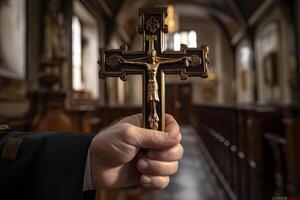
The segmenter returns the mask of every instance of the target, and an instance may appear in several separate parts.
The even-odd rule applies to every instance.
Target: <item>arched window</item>
[[[172,35],[166,35],[165,40],[165,49],[170,50],[178,51],[180,50],[180,46],[181,44],[185,44],[188,45],[189,48],[196,48],[197,46],[197,35],[196,31],[192,30],[191,31],[187,31],[177,32]]]
[[[72,88],[75,90],[82,90],[83,88],[82,68],[82,44],[81,40],[82,36],[81,29],[81,24],[79,19],[77,16],[73,16],[72,21]]]

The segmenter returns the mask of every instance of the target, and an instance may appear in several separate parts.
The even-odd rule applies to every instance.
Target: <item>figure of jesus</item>
[[[143,62],[135,60],[127,60],[121,57],[118,57],[118,63],[123,64],[143,66],[147,68],[149,79],[147,86],[148,91],[147,96],[147,101],[150,103],[151,107],[151,112],[149,117],[148,120],[151,129],[153,129],[157,130],[158,128],[158,123],[160,119],[159,118],[156,109],[156,103],[160,101],[158,91],[158,85],[156,77],[159,66],[163,64],[169,64],[173,63],[184,62],[187,67],[188,65],[188,57],[174,58],[166,58],[158,57],[155,49],[149,49],[147,55],[148,62]],[[143,58],[138,59],[141,60],[145,58]]]

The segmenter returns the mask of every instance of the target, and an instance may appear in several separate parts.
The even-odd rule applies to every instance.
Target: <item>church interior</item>
[[[0,0],[0,123],[8,124],[12,129],[23,131],[46,131],[69,130],[80,132],[84,134],[96,133],[122,117],[142,112],[143,98],[143,76],[128,75],[126,82],[116,77],[99,78],[99,48],[118,49],[125,43],[129,51],[137,51],[142,48],[141,37],[136,28],[139,23],[138,8],[165,7],[168,15],[165,22],[168,26],[168,33],[164,34],[163,43],[163,50],[180,51],[182,43],[193,49],[205,45],[209,46],[208,78],[190,77],[183,82],[178,74],[165,76],[166,113],[172,114],[181,126],[185,154],[178,173],[174,175],[168,188],[162,191],[140,190],[133,188],[114,191],[97,191],[98,200],[180,200],[184,199],[191,200],[229,199],[238,200],[261,200],[279,198],[300,197],[300,1],[292,0],[106,0]]]

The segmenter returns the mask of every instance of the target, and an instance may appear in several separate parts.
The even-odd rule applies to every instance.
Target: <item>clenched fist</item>
[[[92,185],[96,189],[112,189],[133,186],[138,184],[146,188],[161,189],[165,188],[169,183],[169,176],[177,172],[178,168],[178,160],[182,158],[183,153],[183,149],[180,143],[181,137],[179,126],[175,119],[170,115],[166,115],[166,132],[162,132],[158,131],[141,128],[142,114],[137,114],[123,119],[114,125],[100,132],[93,140],[90,147],[90,156]],[[141,149],[146,150],[145,153],[141,153]]]

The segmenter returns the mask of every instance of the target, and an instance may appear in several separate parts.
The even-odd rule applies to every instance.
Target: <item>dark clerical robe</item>
[[[82,192],[84,173],[88,149],[94,135],[70,132],[49,132],[45,133],[37,132],[27,132],[23,133],[2,128],[0,131],[0,200],[79,200],[83,199],[86,200],[95,199],[95,191],[86,192]]]

